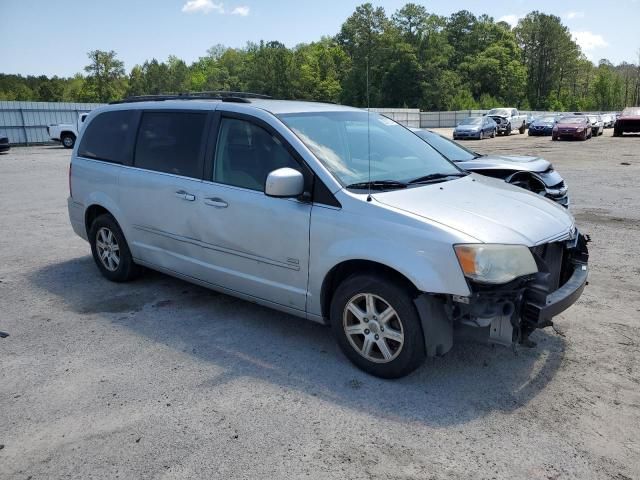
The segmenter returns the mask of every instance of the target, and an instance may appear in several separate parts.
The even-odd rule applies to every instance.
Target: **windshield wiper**
[[[399,181],[391,180],[373,180],[369,181],[354,183],[346,186],[346,188],[359,189],[369,189],[376,190],[395,189],[406,188],[407,184]]]
[[[423,176],[412,180],[407,183],[411,184],[428,183],[446,179],[452,177],[461,177],[465,176],[469,174],[468,172],[457,172],[455,173],[436,173]]]

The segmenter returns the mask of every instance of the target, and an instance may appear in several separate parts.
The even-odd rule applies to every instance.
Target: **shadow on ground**
[[[89,256],[47,266],[31,274],[31,280],[36,286],[61,298],[70,309],[92,321],[112,322],[170,347],[194,356],[197,360],[217,365],[224,373],[202,380],[205,386],[216,388],[243,377],[252,377],[321,398],[326,401],[391,419],[419,422],[434,426],[462,424],[495,412],[511,412],[526,404],[546,386],[562,363],[565,345],[563,339],[552,332],[536,332],[533,337],[538,343],[538,348],[521,350],[516,354],[510,349],[467,340],[458,342],[444,358],[427,359],[424,366],[410,376],[394,381],[381,380],[367,375],[353,367],[339,351],[326,327],[224,295],[149,270],[140,280],[127,284],[114,284],[101,277]]]

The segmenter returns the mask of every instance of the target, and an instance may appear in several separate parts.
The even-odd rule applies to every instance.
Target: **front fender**
[[[321,293],[324,280],[334,267],[344,262],[352,260],[363,260],[383,265],[396,271],[408,279],[421,292],[452,294],[464,296],[469,295],[469,289],[454,252],[453,245],[456,241],[452,236],[438,228],[421,221],[412,222],[405,216],[405,222],[395,222],[381,210],[372,223],[364,222],[362,216],[334,209],[314,208],[312,215],[310,242],[309,281],[307,307],[309,313],[321,315]]]

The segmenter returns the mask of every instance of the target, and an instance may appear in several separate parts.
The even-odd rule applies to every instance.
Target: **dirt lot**
[[[603,137],[584,142],[559,142],[521,135],[465,143],[481,152],[537,154],[551,160],[568,181],[578,226],[593,237],[590,284],[579,302],[555,320],[560,334],[551,330],[534,333],[538,348],[518,351],[466,341],[457,344],[446,357],[428,360],[415,374],[397,381],[382,381],[357,371],[339,352],[327,329],[152,272],[129,286],[112,284],[102,278],[93,264],[87,244],[73,235],[66,214],[68,151],[58,147],[15,148],[0,160],[0,329],[11,334],[0,342],[0,479],[96,478],[217,478],[232,479],[279,478],[562,479],[640,478],[640,137],[612,138],[608,129]]]

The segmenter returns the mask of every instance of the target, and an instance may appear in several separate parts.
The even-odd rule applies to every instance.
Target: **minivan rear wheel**
[[[97,217],[92,224],[89,233],[89,239],[94,260],[103,276],[112,281],[117,282],[123,282],[131,280],[137,277],[141,272],[141,267],[134,262],[130,251],[123,233],[115,219],[109,214],[104,214]]]
[[[370,374],[384,378],[397,378],[406,375],[420,366],[425,356],[424,339],[419,317],[411,297],[406,288],[376,275],[364,274],[356,274],[345,279],[337,288],[332,298],[330,316],[332,331],[342,351],[356,366]]]

